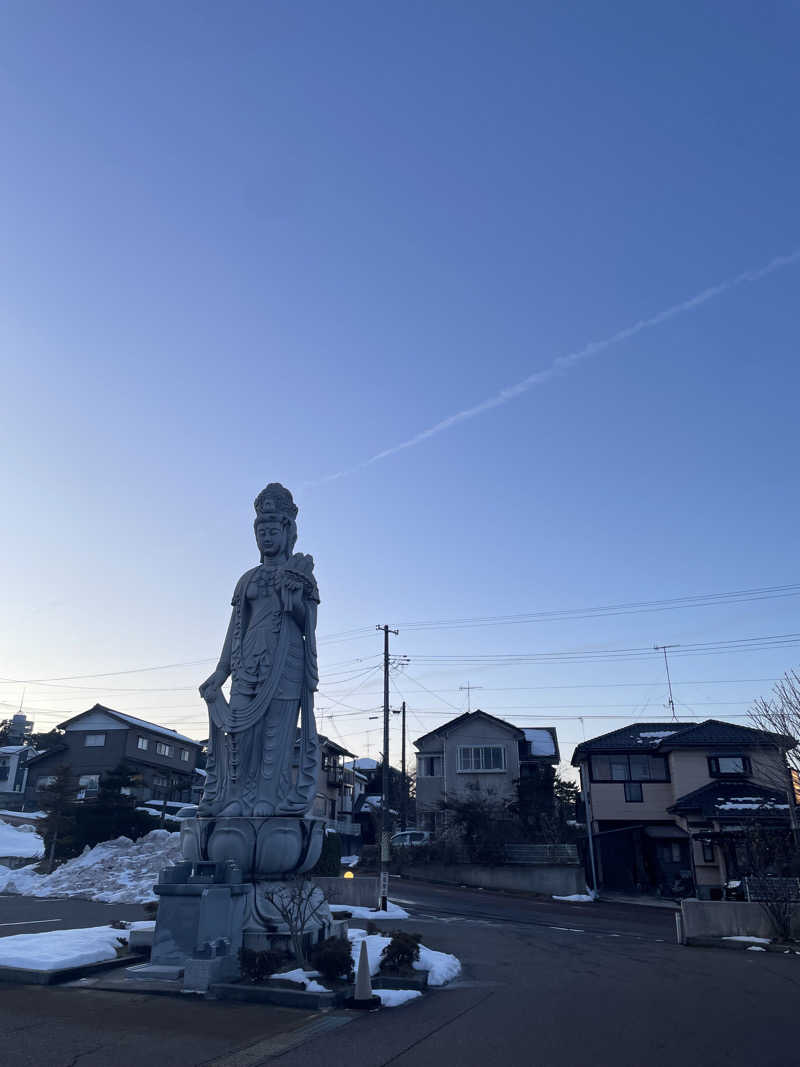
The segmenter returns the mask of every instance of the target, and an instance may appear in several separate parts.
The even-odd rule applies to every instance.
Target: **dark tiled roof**
[[[619,729],[584,742],[576,747],[572,761],[575,765],[588,754],[649,750],[665,752],[678,748],[703,748],[733,746],[739,747],[769,744],[787,748],[795,748],[796,740],[783,735],[731,724],[717,720],[710,719],[698,724],[678,724],[674,722],[656,723],[639,723]]]
[[[660,747],[663,752],[674,748],[699,746],[703,747],[723,745],[747,746],[767,744],[790,748],[795,746],[796,740],[779,734],[710,719],[696,725],[687,726],[663,741]]]
[[[593,754],[632,751],[653,750],[668,736],[685,728],[674,722],[662,723],[638,723],[615,730],[584,742],[576,747],[572,761],[575,765],[585,754]]]
[[[679,798],[668,810],[671,813],[680,814],[699,812],[706,818],[750,818],[768,815],[788,815],[788,806],[785,792],[768,788],[749,781],[738,782],[713,782]]]
[[[416,739],[413,743],[416,747],[423,741],[436,735],[447,733],[473,719],[477,716],[502,726],[506,728],[520,739],[524,736],[522,730],[514,725],[477,708],[474,712],[468,712],[454,718],[435,729]]]

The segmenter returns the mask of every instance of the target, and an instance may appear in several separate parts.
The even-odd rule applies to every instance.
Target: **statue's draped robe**
[[[256,804],[263,815],[305,814],[313,803],[319,763],[319,744],[312,710],[318,675],[315,635],[318,594],[313,578],[304,588],[305,623],[302,631],[291,611],[285,609],[275,579],[279,566],[261,565],[245,573],[237,584],[232,600],[231,691],[229,703],[219,690],[209,705],[210,735],[203,805],[218,814],[231,802],[241,803],[243,815],[251,815]],[[292,771],[299,710],[300,714],[299,759],[295,776]]]

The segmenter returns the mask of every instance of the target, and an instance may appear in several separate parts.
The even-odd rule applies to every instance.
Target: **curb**
[[[0,966],[0,983],[44,985],[58,984],[94,975],[115,968],[145,962],[147,955],[135,953],[96,963],[67,968],[48,970]]]
[[[703,937],[687,937],[684,944],[688,947],[709,948],[738,951],[746,951],[752,948],[757,948],[771,953],[784,954],[795,954],[800,955],[800,949],[783,943],[777,943],[761,944],[760,942],[732,941],[719,938]]]

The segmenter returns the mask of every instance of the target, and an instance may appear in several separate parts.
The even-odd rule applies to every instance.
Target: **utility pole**
[[[680,647],[677,643],[662,646],[654,645],[654,650],[663,652],[669,691],[669,704],[671,711],[673,720],[677,721],[669,671],[667,652],[668,649]]]
[[[389,675],[389,633],[396,635],[400,632],[385,625],[377,625],[376,630],[383,631],[384,637],[384,705],[383,710],[384,726],[382,782],[381,856],[379,910],[387,911],[390,851],[389,840]]]
[[[467,697],[468,703],[468,713],[471,712],[471,691],[474,689],[482,689],[482,686],[472,686],[468,680],[467,685],[459,687],[460,691],[466,691],[468,695]]]

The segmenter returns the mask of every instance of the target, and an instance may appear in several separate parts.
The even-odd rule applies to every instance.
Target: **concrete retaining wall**
[[[323,891],[331,904],[345,906],[349,905],[373,908],[377,907],[378,899],[378,878],[369,876],[356,876],[351,879],[340,877],[317,877],[313,880]]]
[[[587,892],[583,869],[577,866],[540,864],[529,866],[505,866],[491,867],[466,864],[445,865],[441,864],[420,864],[404,867],[401,872],[402,876],[423,881],[443,882],[482,888],[539,893],[547,895],[569,895]]]
[[[740,935],[771,938],[779,935],[769,914],[758,902],[683,900],[681,904],[684,937],[688,941],[697,938],[716,938]],[[792,937],[800,938],[800,906],[795,906],[792,922]]]

